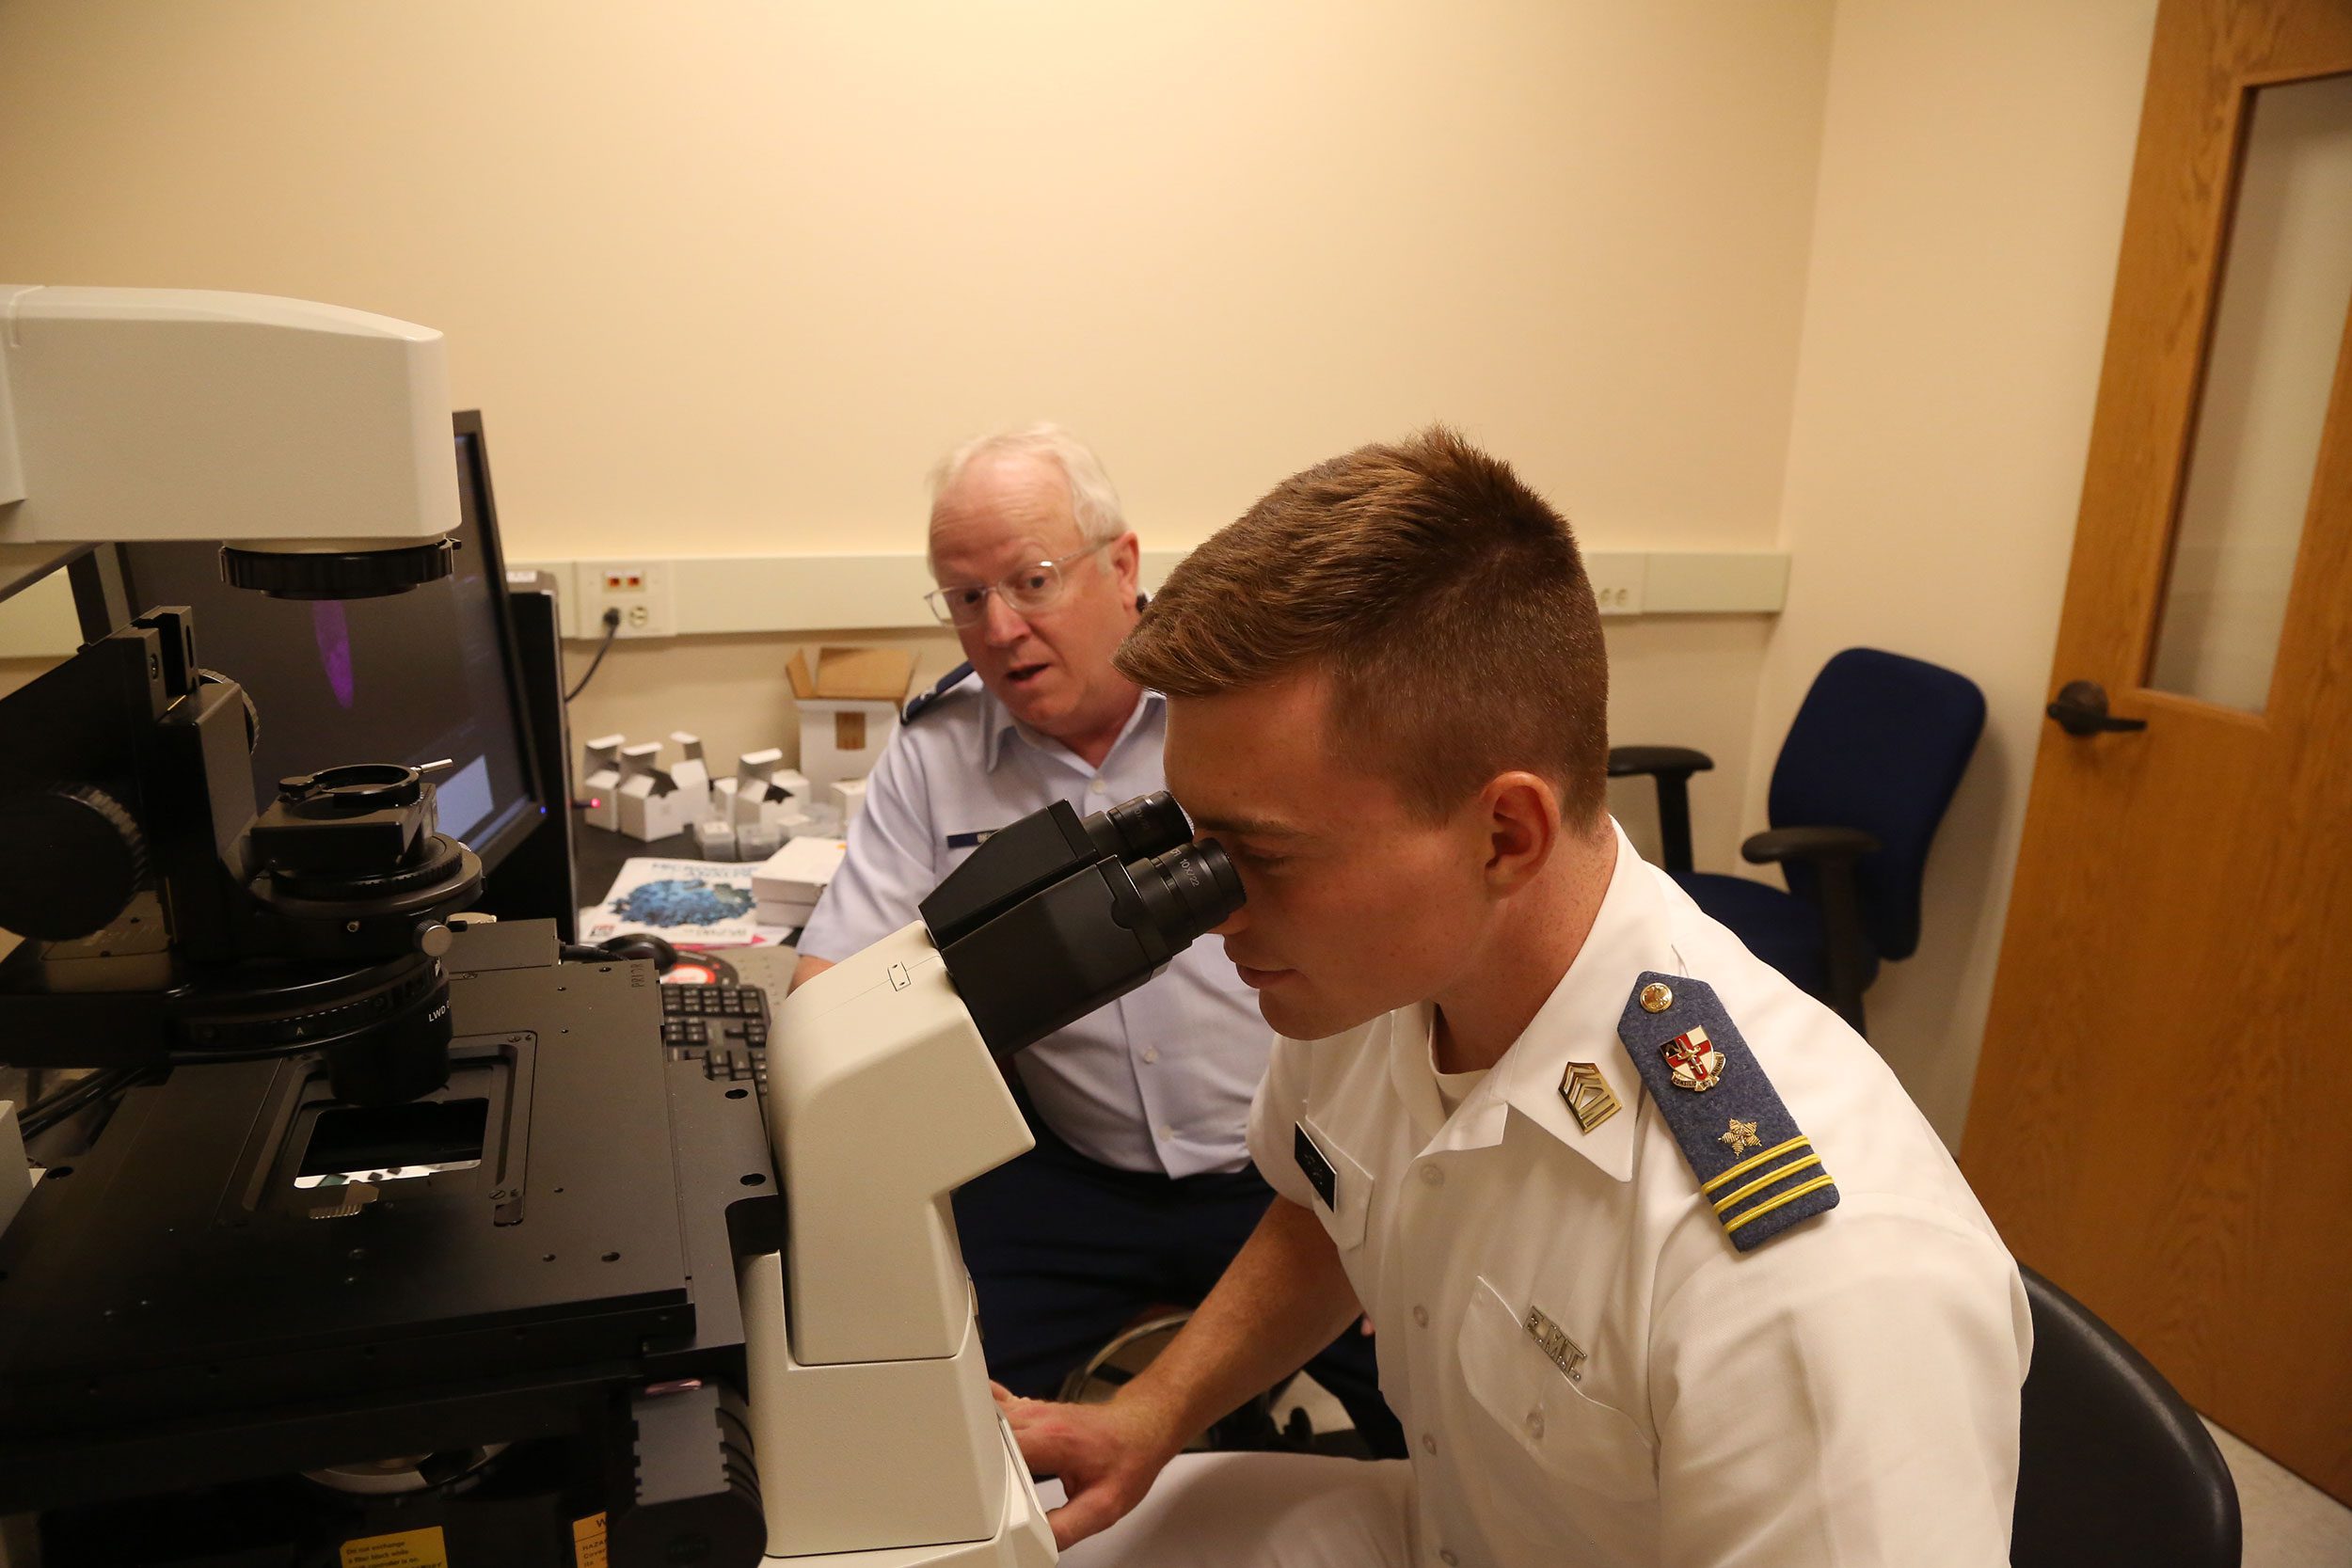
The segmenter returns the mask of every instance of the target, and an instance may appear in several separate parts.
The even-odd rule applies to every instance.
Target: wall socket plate
[[[1645,552],[1600,552],[1586,553],[1585,564],[1601,615],[1639,615],[1645,612],[1649,558]]]
[[[575,591],[579,605],[579,636],[594,639],[602,637],[603,616],[608,608],[617,609],[622,615],[616,638],[671,637],[675,634],[676,621],[671,567],[667,562],[639,561],[580,561],[575,567]]]

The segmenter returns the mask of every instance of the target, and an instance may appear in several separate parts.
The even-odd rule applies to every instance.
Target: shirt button
[[[1175,1134],[1175,1130],[1171,1124],[1163,1123],[1158,1126],[1157,1132],[1159,1138],[1164,1141],[1172,1140]]]
[[[1155,1048],[1146,1047],[1141,1053],[1141,1059],[1147,1064],[1154,1064],[1159,1058],[1159,1054]]]
[[[1442,1186],[1445,1180],[1444,1171],[1436,1164],[1426,1164],[1420,1167],[1420,1177],[1424,1184],[1433,1188]]]
[[[1095,777],[1089,782],[1089,788],[1090,793],[1104,793],[1106,788],[1105,781],[1100,777]]]
[[[1543,1437],[1545,1430],[1545,1419],[1543,1412],[1539,1407],[1530,1411],[1525,1418],[1525,1428],[1530,1437],[1539,1440]]]
[[[1417,1326],[1425,1327],[1429,1325],[1429,1314],[1424,1305],[1416,1305],[1412,1309],[1412,1315]]]
[[[1425,1454],[1434,1455],[1437,1451],[1437,1445],[1433,1434],[1425,1432],[1422,1434],[1421,1445]]]

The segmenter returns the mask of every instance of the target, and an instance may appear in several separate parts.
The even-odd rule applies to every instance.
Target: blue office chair
[[[1918,944],[1923,875],[1929,848],[1982,730],[1986,703],[1974,682],[1940,667],[1899,655],[1857,647],[1832,657],[1808,691],[1779,753],[1768,797],[1770,830],[1747,839],[1740,850],[1750,863],[1780,863],[1788,892],[1736,876],[1698,872],[1693,868],[1687,788],[1691,774],[1713,768],[1707,754],[1682,747],[1613,747],[1608,767],[1612,776],[1651,775],[1658,792],[1664,866],[1707,912],[1729,927],[1760,958],[1839,1012],[1858,1031],[1864,1030],[1863,996],[1883,960],[1907,958]]]

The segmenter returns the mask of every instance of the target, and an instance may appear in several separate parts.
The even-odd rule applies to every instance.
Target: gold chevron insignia
[[[1620,1104],[1595,1062],[1569,1062],[1561,1085],[1561,1092],[1583,1132],[1590,1133],[1618,1112]]]

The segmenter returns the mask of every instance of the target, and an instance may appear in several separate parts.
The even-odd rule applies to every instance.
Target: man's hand
[[[1060,1478],[1068,1501],[1048,1515],[1058,1551],[1104,1529],[1132,1510],[1182,1446],[1182,1438],[1169,1435],[1167,1421],[1139,1402],[1078,1404],[1025,1399],[992,1382],[993,1392],[1032,1472]]]
[[[1166,1348],[1106,1404],[1083,1405],[1022,1399],[998,1386],[993,1391],[1031,1470],[1061,1479],[1069,1501],[1048,1516],[1060,1549],[1104,1529],[1131,1511],[1188,1438],[1299,1368],[1361,1312],[1337,1252],[1319,1220],[1303,1206],[1277,1195],[1246,1244],[1206,1299]]]

